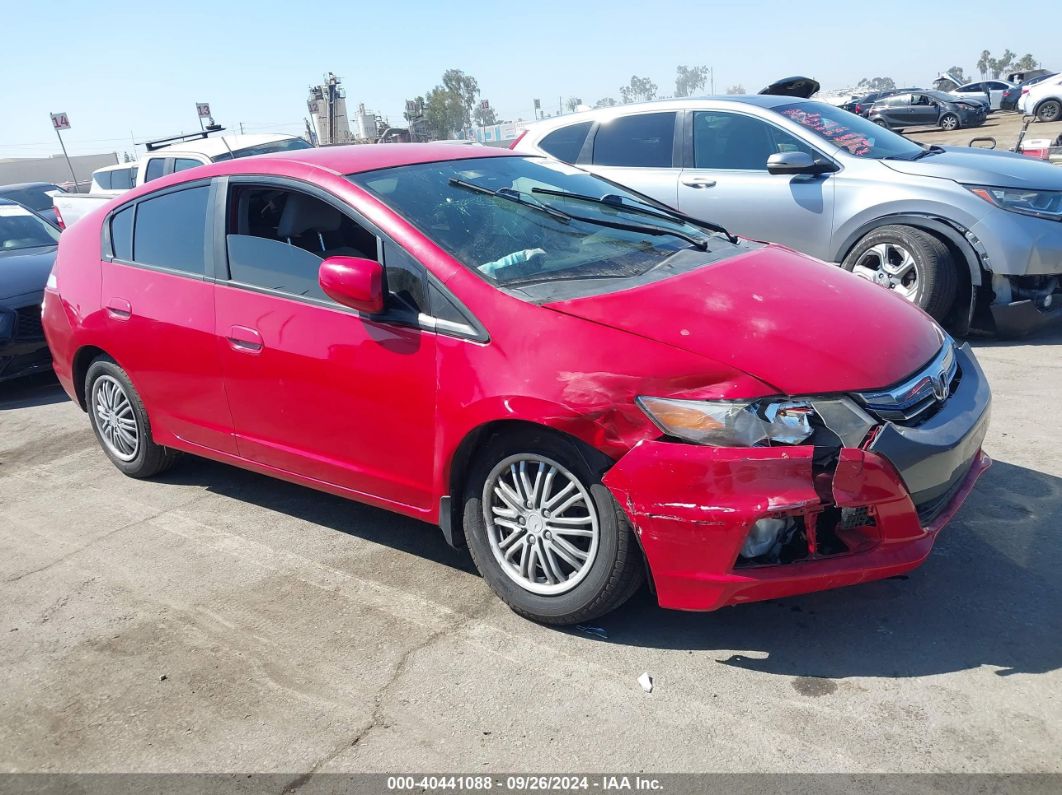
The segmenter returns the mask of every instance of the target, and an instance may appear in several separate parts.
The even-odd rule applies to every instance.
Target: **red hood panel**
[[[548,308],[648,338],[733,366],[792,395],[847,391],[883,387],[898,382],[929,361],[939,349],[942,334],[930,318],[903,298],[841,269],[778,246],[770,246],[678,276],[619,292],[547,304]]]

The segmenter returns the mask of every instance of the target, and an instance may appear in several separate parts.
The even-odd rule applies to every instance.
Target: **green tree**
[[[1039,62],[1033,57],[1031,53],[1027,53],[1019,60],[1013,64],[1013,69],[1016,71],[1028,71],[1036,68],[1039,66]]]
[[[727,88],[726,93],[728,95],[743,95],[747,93],[745,89],[742,84],[737,84]]]
[[[982,80],[987,79],[988,71],[991,60],[991,54],[989,50],[986,49],[982,51],[981,55],[976,64]]]
[[[995,58],[989,60],[989,71],[993,79],[997,79],[1012,65],[1015,54],[1007,48],[1001,57]]]
[[[594,108],[613,107],[619,104],[614,98],[610,97],[605,97],[600,99],[595,103]]]
[[[961,66],[952,66],[944,73],[946,74],[954,76],[959,82],[962,85],[972,82],[969,76],[967,76]]]
[[[480,91],[477,80],[458,69],[447,69],[443,75],[442,82],[426,94],[424,100],[424,125],[427,131],[433,138],[442,139],[454,137],[471,124],[473,111],[476,106]]]
[[[675,91],[675,97],[685,97],[692,96],[706,85],[709,69],[705,66],[688,67],[684,65],[679,65],[676,70]]]
[[[582,99],[574,96],[569,98],[564,102],[565,106],[569,112],[575,112],[582,103]]]
[[[864,88],[870,91],[879,91],[890,90],[896,88],[894,80],[888,77],[877,77],[873,78],[862,78],[857,85],[858,88]]]
[[[655,99],[658,87],[650,78],[644,77],[632,76],[628,85],[620,88],[623,104],[644,101]]]
[[[491,126],[499,123],[496,112],[493,107],[488,104],[484,105],[481,101],[476,107],[473,113],[473,119],[476,125],[481,126]]]

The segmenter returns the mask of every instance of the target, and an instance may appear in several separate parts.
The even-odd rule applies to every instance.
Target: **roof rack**
[[[218,124],[209,125],[202,131],[189,134],[180,135],[144,142],[143,144],[149,152],[164,148],[176,142],[183,142],[206,139],[210,134],[215,133],[224,132],[225,129]]]

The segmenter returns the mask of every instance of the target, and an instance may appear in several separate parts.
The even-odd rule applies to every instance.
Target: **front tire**
[[[591,620],[620,607],[637,589],[643,580],[643,566],[636,540],[625,516],[575,443],[547,431],[531,431],[495,437],[475,460],[464,494],[464,531],[474,563],[488,585],[514,612],[540,623],[557,625],[576,624]]]
[[[936,237],[919,229],[900,225],[891,225],[875,229],[860,240],[842,262],[842,267],[859,276],[896,292],[919,306],[939,322],[946,317],[955,300],[958,282],[957,265],[949,249]]]
[[[960,124],[960,121],[957,115],[949,113],[940,118],[939,124],[940,128],[945,131],[953,131],[959,128]]]
[[[146,410],[128,375],[109,357],[98,357],[89,367],[86,375],[85,392],[90,423],[101,447],[116,467],[126,475],[136,478],[147,478],[160,473],[171,467],[176,457],[176,452],[154,443]]]
[[[1036,110],[1036,118],[1042,122],[1051,122],[1058,121],[1062,116],[1062,102],[1053,99],[1042,102]]]

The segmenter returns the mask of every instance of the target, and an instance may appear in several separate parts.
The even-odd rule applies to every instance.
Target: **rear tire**
[[[91,425],[101,447],[116,467],[126,475],[136,478],[147,478],[160,473],[171,467],[177,456],[176,452],[154,442],[146,409],[127,374],[110,357],[99,357],[91,363],[86,374],[85,389],[87,408]]]
[[[467,543],[476,567],[495,594],[521,616],[543,624],[564,625],[586,622],[616,609],[633,595],[644,579],[643,563],[638,545],[626,517],[574,441],[544,430],[506,434],[492,439],[473,462],[464,495],[464,526]]]
[[[1043,102],[1037,107],[1035,115],[1038,120],[1042,122],[1054,122],[1062,119],[1062,101],[1050,99]]]
[[[960,121],[958,116],[952,113],[948,113],[941,117],[939,124],[940,128],[945,131],[954,131],[960,127]]]
[[[958,265],[947,246],[940,240],[927,232],[909,226],[889,225],[874,230],[862,238],[841,263],[843,268],[873,282],[896,292],[919,306],[939,322],[943,321],[954,303],[959,280],[957,270]]]

